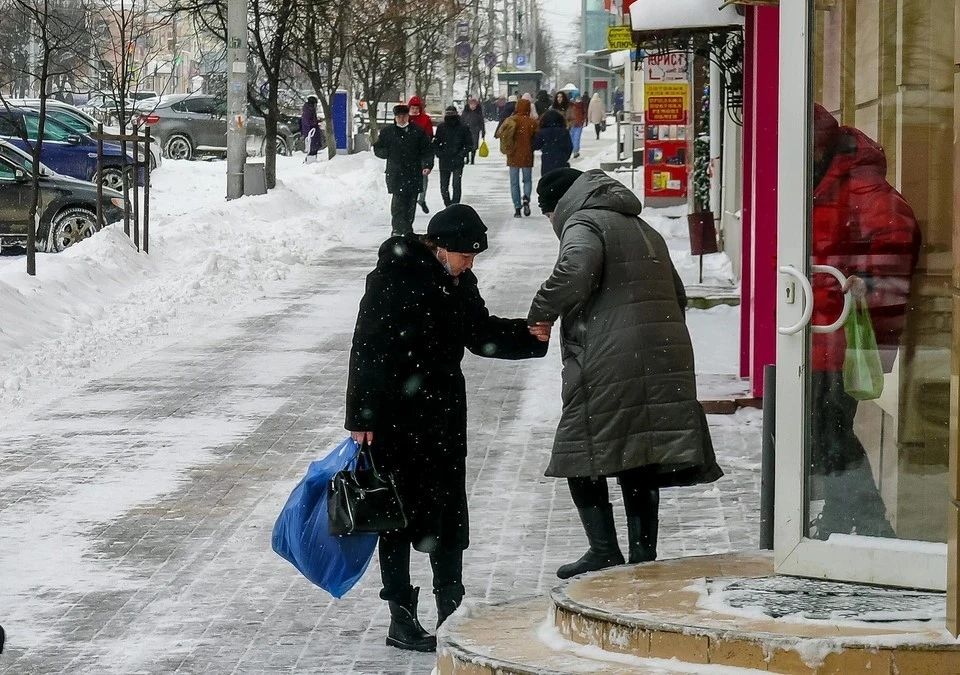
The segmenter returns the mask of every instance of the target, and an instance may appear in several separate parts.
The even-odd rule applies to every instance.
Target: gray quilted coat
[[[662,236],[637,216],[643,208],[638,198],[628,189],[599,170],[592,170],[579,177],[558,204],[552,224],[561,244],[555,269],[534,298],[527,323],[561,320],[562,374],[562,413],[546,475],[561,477],[611,476],[631,468],[650,467],[652,481],[662,487],[710,482],[724,475],[716,462],[704,412],[697,399],[693,349],[684,318],[685,294]]]

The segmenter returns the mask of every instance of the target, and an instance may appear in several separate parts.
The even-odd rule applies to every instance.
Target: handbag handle
[[[370,469],[378,481],[382,480],[373,458],[370,445],[365,438],[360,446],[360,449],[358,455],[358,466],[361,460],[365,460]]]

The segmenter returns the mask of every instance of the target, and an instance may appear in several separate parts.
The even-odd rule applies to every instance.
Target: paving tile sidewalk
[[[376,561],[356,589],[338,602],[308,583],[270,550],[270,530],[282,503],[309,463],[341,440],[347,356],[364,274],[372,266],[381,232],[372,228],[314,263],[306,283],[258,303],[259,310],[237,322],[210,327],[148,357],[134,367],[90,383],[15,428],[0,427],[0,522],[15,533],[13,542],[0,528],[0,621],[8,631],[8,648],[0,658],[0,673],[426,673],[433,667],[432,656],[399,652],[382,645],[389,615],[380,599]],[[468,598],[491,601],[546,591],[556,584],[555,567],[583,553],[583,536],[565,484],[542,476],[559,410],[559,360],[555,344],[546,360],[507,362],[467,357],[464,368],[470,394],[468,487],[473,542],[464,559]],[[759,414],[710,418],[718,454],[728,475],[716,485],[665,492],[662,506],[661,552],[664,557],[755,547],[759,496]],[[553,263],[557,242],[542,217],[513,220],[505,169],[488,164],[466,168],[464,194],[491,226],[491,250],[478,259],[477,270],[488,306],[502,316],[524,316],[533,290]],[[472,193],[471,174],[491,177],[503,174],[501,194]],[[414,555],[414,581],[429,590],[427,556]],[[432,597],[427,590],[421,597],[425,625],[434,625]],[[496,276],[484,272],[488,260],[500,262]]]

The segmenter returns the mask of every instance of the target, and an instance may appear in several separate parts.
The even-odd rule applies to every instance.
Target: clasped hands
[[[552,322],[538,322],[535,324],[528,327],[529,332],[541,342],[548,342],[549,340],[553,324]]]

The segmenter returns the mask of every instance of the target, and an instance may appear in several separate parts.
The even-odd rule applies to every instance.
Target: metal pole
[[[97,231],[104,227],[102,205],[103,197],[102,172],[103,160],[103,124],[98,122],[97,129],[97,179],[96,225]]]
[[[139,199],[139,189],[140,169],[141,165],[140,160],[140,147],[139,134],[135,126],[133,132],[136,139],[133,143],[134,149],[134,155],[136,159],[134,164],[133,183],[133,242],[138,251],[140,251],[140,222]]]
[[[722,142],[723,141],[722,94],[721,90],[722,77],[719,65],[711,58],[709,83],[710,93],[710,161],[711,167],[710,206],[717,224],[721,224],[723,211],[721,203]]]
[[[763,398],[761,475],[760,516],[760,549],[774,550],[775,512],[775,465],[776,365],[764,365],[763,380],[764,387]]]
[[[247,0],[228,0],[227,51],[227,77],[228,81],[227,98],[227,199],[235,199],[243,196],[244,182],[244,168],[246,157],[246,100],[247,78],[246,64],[247,54]]]
[[[149,253],[149,216],[150,210],[149,206],[150,192],[151,171],[150,167],[151,163],[150,149],[151,147],[151,131],[149,126],[145,126],[145,143],[147,150],[145,173],[144,198],[143,209],[144,218],[143,229],[143,249],[144,253]]]

